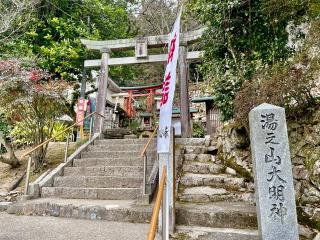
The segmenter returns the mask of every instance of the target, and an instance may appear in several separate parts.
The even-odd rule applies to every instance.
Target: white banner
[[[162,90],[162,97],[160,105],[160,118],[158,139],[157,146],[157,153],[169,153],[170,141],[170,133],[172,118],[172,113],[174,94],[175,90],[177,61],[179,53],[180,33],[180,24],[181,10],[178,16],[174,25],[173,31],[170,33],[168,46],[169,50],[166,70]]]

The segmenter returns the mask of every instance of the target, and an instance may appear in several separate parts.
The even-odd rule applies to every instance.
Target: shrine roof
[[[121,90],[124,91],[132,90],[141,91],[145,90],[160,89],[162,88],[162,84],[157,84],[159,85],[142,86],[125,87],[120,87]]]
[[[174,108],[173,107],[172,114],[180,114],[181,112],[180,108]],[[190,113],[195,113],[199,112],[199,110],[195,108],[189,108]]]
[[[203,96],[205,97],[200,97],[194,98],[191,100],[193,103],[197,103],[206,102],[212,101],[214,100],[213,97],[209,96]]]

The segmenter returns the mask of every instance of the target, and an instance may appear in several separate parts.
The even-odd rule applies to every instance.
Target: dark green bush
[[[312,112],[319,107],[318,100],[319,93],[315,93],[319,87],[317,86],[320,75],[320,34],[319,30],[320,26],[320,20],[313,22],[307,39],[303,48],[295,55],[291,61],[281,62],[276,64],[271,67],[265,69],[254,77],[252,81],[246,81],[243,85],[240,91],[236,94],[235,103],[235,113],[236,121],[248,127],[248,114],[251,109],[263,102],[283,107],[286,109],[286,114],[288,118],[297,118],[305,116]]]

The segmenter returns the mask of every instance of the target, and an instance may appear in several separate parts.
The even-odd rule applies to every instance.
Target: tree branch
[[[0,157],[0,162],[2,162],[9,165],[13,168],[20,166],[19,160],[18,159],[15,155],[11,145],[5,138],[1,132],[0,134],[0,142],[6,149],[8,153],[9,157],[1,156]]]

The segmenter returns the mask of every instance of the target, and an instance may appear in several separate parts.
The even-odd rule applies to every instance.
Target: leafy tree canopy
[[[0,103],[1,109],[10,123],[15,126],[12,133],[11,131],[11,135],[22,137],[28,142],[36,146],[52,136],[55,123],[60,116],[68,112],[65,104],[64,95],[64,91],[67,84],[61,81],[57,84],[56,82],[50,81],[48,74],[44,71],[31,66],[26,66],[18,61],[0,61]],[[41,166],[45,157],[48,145],[48,143],[38,149],[35,154],[35,160],[36,168]],[[18,127],[19,133],[16,132]]]
[[[113,0],[85,0],[81,1],[59,0],[42,0],[35,4],[35,9],[30,17],[26,27],[12,34],[12,31],[8,31],[1,36],[2,43],[0,47],[2,58],[6,58],[14,56],[19,58],[23,57],[38,58],[38,67],[48,70],[57,79],[63,78],[69,80],[77,79],[81,71],[84,59],[94,55],[95,53],[87,51],[80,41],[80,38],[85,38],[101,40],[108,39],[124,38],[128,37],[129,33],[128,29],[129,23],[128,15],[126,11],[126,2]],[[19,26],[24,23],[17,20],[15,28],[19,29]]]
[[[216,103],[223,113],[223,119],[226,120],[234,116],[233,103],[235,94],[240,88],[243,82],[252,78],[255,74],[266,66],[288,59],[291,56],[295,49],[287,45],[289,37],[291,31],[295,38],[294,41],[303,38],[305,33],[303,28],[298,28],[299,24],[310,21],[310,19],[319,17],[320,3],[316,0],[227,0],[223,1],[217,0],[192,0],[188,8],[209,27],[204,37],[205,45],[205,52],[204,63],[201,70],[211,88],[206,90],[214,96]]]

